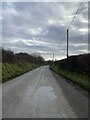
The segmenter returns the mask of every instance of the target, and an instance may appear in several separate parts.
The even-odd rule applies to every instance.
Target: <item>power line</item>
[[[69,30],[77,14],[81,7],[82,3],[82,1],[74,16],[67,30],[67,70],[69,70],[69,65],[68,52],[68,40]]]
[[[79,6],[79,7],[76,12],[70,24],[67,29],[70,29],[73,22],[76,16],[80,9],[82,5],[83,1],[82,1]],[[63,36],[63,41],[65,36],[66,36],[66,31],[65,34]]]
[[[83,2],[81,2],[81,3],[74,16],[68,28],[69,30],[75,18],[81,7]]]
[[[67,34],[67,59],[68,57],[68,33],[71,26],[75,18],[81,7],[83,2],[81,2],[78,9],[77,10],[73,18],[72,19],[72,20],[70,24],[67,29],[67,32],[66,31],[63,37],[63,41],[64,39],[64,38],[66,35]]]

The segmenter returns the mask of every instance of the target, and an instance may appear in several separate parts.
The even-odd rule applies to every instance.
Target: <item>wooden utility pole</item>
[[[67,28],[67,60],[68,58],[68,36],[69,30]]]
[[[54,52],[53,54],[53,63],[54,61]]]
[[[68,41],[69,33],[69,29],[67,29],[67,71],[68,71],[69,67],[68,69],[69,65],[68,64],[69,64],[68,55]]]

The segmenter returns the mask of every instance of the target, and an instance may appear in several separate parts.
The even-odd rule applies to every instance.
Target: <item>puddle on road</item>
[[[33,104],[35,105],[39,104],[43,104],[47,102],[51,101],[57,98],[58,97],[54,94],[53,89],[52,87],[46,87],[48,86],[44,87],[41,87],[37,90],[35,95],[33,99]]]

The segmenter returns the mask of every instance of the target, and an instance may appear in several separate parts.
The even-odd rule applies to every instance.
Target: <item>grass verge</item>
[[[76,73],[70,72],[71,71],[66,71],[61,69],[56,65],[52,65],[51,67],[50,65],[50,69],[51,69],[60,75],[61,75],[70,80],[74,82],[83,88],[88,91],[90,90],[90,81],[89,81],[87,76],[83,76]]]
[[[4,63],[6,64],[2,64],[2,83],[7,81],[20,75],[25,73],[38,67],[40,66],[33,64],[27,64],[29,63],[25,64],[18,65],[16,64],[12,64]]]

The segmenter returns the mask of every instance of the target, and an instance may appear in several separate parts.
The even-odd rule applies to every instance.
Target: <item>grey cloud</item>
[[[13,3],[3,3],[2,7],[3,13],[3,21],[2,23],[3,27],[2,31],[3,39],[3,45],[4,47],[9,48],[15,51],[15,52],[24,51],[32,53],[32,52],[41,51],[42,55],[49,56],[50,58],[50,54],[55,53],[58,58],[60,57],[58,56],[66,56],[66,38],[65,36],[63,40],[63,37],[69,24],[72,19],[73,15],[77,9],[78,3],[67,3],[69,2],[63,3],[59,3],[61,2],[55,3],[51,3],[45,2],[47,3],[39,2],[40,3],[34,2],[30,2],[32,3],[26,2],[17,2]],[[87,33],[83,32],[80,32],[79,29],[83,29],[87,27],[87,23],[83,23],[82,19],[87,20],[87,7],[85,2],[80,10],[80,15],[77,16],[71,28],[69,39],[70,37],[69,43],[73,44],[74,45],[70,46],[70,53],[77,53],[84,52],[79,50],[83,50],[85,51],[87,48]],[[80,43],[86,43],[86,46],[84,46]],[[75,46],[75,44],[81,44],[81,46]],[[36,42],[34,40],[35,38]],[[47,56],[46,59],[48,59]]]

